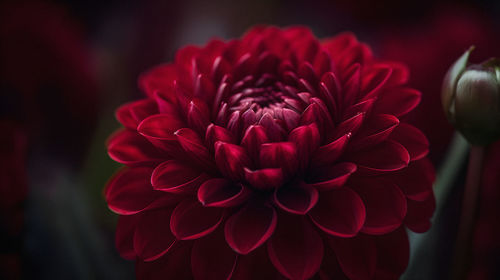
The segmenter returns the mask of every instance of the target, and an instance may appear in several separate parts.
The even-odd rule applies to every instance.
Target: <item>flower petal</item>
[[[189,155],[192,160],[191,162],[195,165],[200,166],[209,171],[213,169],[213,163],[210,156],[207,148],[203,144],[200,138],[196,132],[188,128],[181,128],[174,133],[178,141],[184,150]]]
[[[351,161],[357,164],[358,168],[370,171],[394,171],[399,170],[407,166],[410,160],[410,157],[406,149],[400,144],[391,140],[387,140],[373,147],[347,154],[347,160]]]
[[[342,237],[351,237],[356,235],[362,227],[365,221],[366,214],[365,207],[359,195],[348,187],[336,189],[322,193],[316,206],[309,211],[310,219],[321,229],[331,235]]]
[[[318,129],[316,124],[312,124],[304,126],[300,126],[291,131],[288,138],[288,141],[293,142],[296,146],[300,168],[302,169],[306,167],[311,156],[316,150],[320,144],[320,137]]]
[[[241,146],[245,148],[251,158],[257,163],[259,156],[260,148],[263,143],[269,142],[265,129],[260,125],[250,125],[246,130],[241,142]]]
[[[135,233],[133,241],[135,251],[140,258],[145,261],[152,261],[157,259],[166,253],[172,246],[176,240],[170,229],[168,222],[172,213],[172,208],[164,208],[162,209],[145,211],[139,214]]]
[[[215,159],[217,166],[222,174],[226,177],[236,181],[240,180],[244,178],[244,168],[250,166],[251,162],[249,158],[246,153],[242,147],[235,145],[219,141],[215,143]]]
[[[282,209],[293,214],[297,214],[302,215],[306,214],[312,207],[314,207],[318,200],[318,191],[311,186],[303,182],[295,182],[282,188],[277,189],[274,194],[274,200],[277,205]]]
[[[192,279],[192,274],[190,262],[191,248],[189,242],[181,242],[181,244],[176,244],[171,248],[170,252],[157,260],[152,262],[145,262],[139,259],[136,263],[136,278],[139,279],[158,280],[163,279]]]
[[[282,185],[284,181],[284,177],[282,168],[268,168],[253,170],[247,169],[249,168],[244,168],[245,174],[245,178],[248,182],[250,184],[254,187],[261,190],[266,190],[278,188]]]
[[[175,160],[169,160],[156,167],[151,176],[151,183],[154,189],[174,193],[193,193],[203,182],[207,178],[203,174]]]
[[[121,257],[122,257],[128,260],[136,259],[137,255],[134,249],[134,243],[133,241],[135,232],[137,225],[137,215],[120,215],[117,223],[115,237],[115,245]]]
[[[404,223],[409,229],[415,232],[420,233],[426,232],[431,226],[431,219],[434,213],[436,206],[435,196],[432,193],[428,198],[423,201],[415,201],[411,199],[407,200],[407,214],[405,218]]]
[[[285,214],[279,216],[279,222],[276,231],[267,243],[268,253],[272,263],[280,273],[291,279],[308,279],[318,272],[323,256],[323,243],[321,238],[310,223],[305,217]]]
[[[373,146],[380,143],[388,138],[391,133],[397,127],[400,122],[397,118],[391,115],[383,114],[379,114],[377,115],[373,115],[367,120],[365,125],[352,139],[349,147],[353,150],[357,150]]]
[[[376,243],[373,237],[365,235],[359,235],[352,238],[340,238],[329,236],[328,239],[330,245],[334,251],[341,268],[348,277],[353,280],[365,280],[372,279],[376,269],[377,259]]]
[[[237,265],[231,279],[236,280],[247,280],[264,279],[268,279],[285,280],[286,278],[279,273],[275,268],[270,260],[265,246],[261,246],[250,253],[245,255],[239,255]]]
[[[266,168],[277,168],[281,167],[286,174],[294,174],[298,167],[298,163],[297,152],[295,144],[290,142],[277,142],[273,143],[266,143],[261,145],[260,154],[260,163],[261,167]]]
[[[248,198],[250,191],[247,187],[241,184],[235,184],[230,181],[226,179],[220,178],[215,178],[206,181],[199,187],[197,195],[199,200],[203,206],[210,207],[231,207],[236,206],[244,202]]]
[[[172,232],[178,239],[183,240],[198,239],[214,231],[221,222],[223,217],[223,209],[212,207],[204,207],[197,201],[186,200],[177,205],[172,214],[170,222],[170,228]]]
[[[352,182],[354,190],[359,194],[366,208],[366,221],[361,231],[365,233],[374,235],[383,234],[393,231],[401,225],[407,212],[407,208],[406,199],[404,195],[398,187],[392,183],[387,182],[373,178],[367,178],[362,182],[357,184]]]
[[[399,279],[400,275],[404,272],[408,264],[409,258],[409,243],[406,231],[402,226],[396,230],[388,234],[376,237],[377,255],[377,268],[374,279]]]
[[[206,133],[206,129],[209,124],[210,120],[210,113],[207,104],[199,99],[195,98],[188,104],[187,119],[188,125],[194,130],[203,135]]]
[[[419,160],[427,155],[429,151],[429,142],[424,134],[420,130],[413,126],[405,123],[401,123],[400,125],[395,128],[393,132],[389,138],[403,145],[408,152],[410,156],[411,161]]]
[[[184,126],[183,122],[177,119],[169,114],[156,114],[146,118],[138,125],[137,129],[139,133],[149,139],[160,140],[175,140],[174,132],[180,128]]]
[[[191,258],[191,266],[194,278],[197,280],[207,280],[230,279],[235,268],[236,267],[237,255],[227,244],[224,238],[224,233],[220,230],[217,231],[209,235],[195,241],[192,249]],[[214,253],[216,253],[216,257],[214,257]]]
[[[398,172],[392,176],[391,181],[392,179],[407,197],[413,200],[420,201],[426,200],[432,193],[432,188],[435,177],[434,167],[428,158],[423,158],[423,159],[416,161],[411,162],[408,167]]]
[[[115,114],[120,123],[129,129],[136,130],[138,125],[142,120],[151,115],[158,113],[158,106],[153,99],[145,99],[136,101],[124,104],[117,109]]]
[[[326,191],[340,187],[344,185],[349,177],[357,170],[357,166],[355,164],[348,162],[343,162],[332,166],[328,166],[311,170],[310,176],[307,182],[320,191]]]
[[[421,93],[414,89],[408,88],[404,88],[396,87],[398,88],[385,89],[381,92],[374,108],[374,113],[382,113],[394,115],[398,117],[402,116],[413,110],[420,102],[421,98]]]
[[[178,198],[170,194],[154,190],[150,183],[152,170],[153,169],[144,167],[136,167],[138,168],[122,169],[115,174],[112,179],[108,182],[104,193],[109,207],[113,211],[122,215],[132,215],[148,208],[155,204],[154,202],[160,200],[166,205],[169,205],[179,200]]]
[[[166,156],[164,152],[156,148],[144,137],[134,132],[127,130],[123,130],[114,134],[108,141],[108,154],[114,161],[131,166],[144,165],[153,165],[161,161],[162,155]]]
[[[320,146],[313,156],[311,161],[311,165],[316,166],[322,166],[334,164],[344,152],[351,134],[345,134],[334,141],[326,145]]]
[[[247,254],[262,245],[273,233],[275,229],[277,220],[277,214],[273,207],[263,204],[257,204],[260,202],[250,202],[227,220],[224,229],[226,240],[231,248],[240,254]]]

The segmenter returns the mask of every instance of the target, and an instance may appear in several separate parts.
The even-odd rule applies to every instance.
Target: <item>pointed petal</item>
[[[391,133],[397,127],[400,122],[397,118],[391,115],[381,114],[377,115],[372,115],[370,119],[367,120],[366,124],[353,138],[350,145],[350,149],[357,150],[377,145],[388,138]]]
[[[244,178],[244,168],[249,167],[251,163],[249,158],[246,153],[242,147],[235,145],[219,141],[215,143],[215,159],[217,166],[222,174],[223,174],[228,178],[238,181]]]
[[[323,256],[323,243],[321,237],[306,218],[307,217],[284,214],[279,216],[279,223],[274,234],[267,244],[268,253],[272,263],[280,273],[291,279],[308,279],[318,272]]]
[[[410,156],[411,161],[418,160],[424,157],[428,154],[429,150],[429,142],[424,134],[420,130],[415,127],[405,123],[401,123],[400,125],[395,128],[393,132],[389,138],[403,145],[408,152]]]
[[[341,237],[351,237],[356,235],[364,224],[366,215],[365,207],[359,195],[348,187],[343,187],[343,188],[331,190],[331,191],[322,193],[317,204],[309,213],[312,221],[321,229],[328,234]]]
[[[210,120],[210,113],[208,107],[205,102],[199,99],[195,98],[189,103],[187,115],[187,121],[189,126],[193,129],[199,133],[203,135],[206,133],[206,129],[209,124]]]
[[[421,94],[419,91],[409,88],[404,88],[396,87],[398,88],[385,89],[381,92],[374,108],[374,113],[382,113],[394,115],[398,117],[402,116],[413,110],[420,102],[421,98]]]
[[[409,163],[410,157],[406,149],[400,144],[391,140],[387,140],[373,147],[348,154],[347,159],[357,164],[359,169],[362,169],[370,171],[379,171],[383,172],[388,171],[395,171],[406,167]]]
[[[274,200],[277,205],[282,209],[293,214],[303,215],[307,213],[311,208],[315,206],[318,200],[318,191],[313,187],[309,185],[304,182],[295,182],[290,184],[285,187],[277,189],[274,194]]]
[[[151,176],[151,183],[154,189],[174,193],[192,193],[206,180],[206,176],[195,170],[175,160],[169,160],[156,167]]]
[[[217,231],[209,235],[195,241],[192,249],[191,258],[191,266],[194,278],[197,280],[208,280],[231,279],[232,274],[236,266],[237,260],[237,255],[227,244],[224,238],[224,233],[220,230]],[[214,253],[216,253],[216,257],[214,257]]]
[[[204,207],[197,201],[186,200],[177,205],[172,214],[170,222],[170,228],[172,232],[178,239],[183,240],[198,239],[214,231],[223,219],[223,209],[212,207]]]
[[[202,166],[206,170],[213,170],[213,161],[212,161],[207,148],[203,144],[198,134],[194,131],[188,128],[181,128],[174,133],[178,141],[184,150],[190,157],[194,165]]]
[[[281,167],[286,174],[294,174],[298,167],[298,163],[297,152],[295,144],[290,142],[277,142],[273,143],[266,143],[261,145],[260,152],[260,163],[261,167],[268,168],[277,168]]]
[[[224,229],[226,240],[230,247],[238,253],[241,254],[247,254],[254,250],[268,240],[275,230],[277,219],[277,215],[275,210],[273,207],[263,204],[260,202],[250,202],[245,206],[229,218],[226,223]]]
[[[162,140],[175,140],[174,132],[180,128],[184,126],[183,122],[177,119],[169,114],[156,114],[158,115],[153,115],[146,118],[138,125],[137,130],[139,133],[149,139]]]
[[[198,199],[202,204],[203,206],[210,207],[231,207],[236,206],[242,203],[247,200],[251,191],[245,186],[241,184],[235,184],[230,181],[226,179],[220,178],[216,178],[205,181],[198,190]]]
[[[267,136],[264,128],[260,125],[250,125],[246,130],[241,142],[241,146],[245,148],[251,158],[252,158],[256,163],[259,157],[260,146],[264,143],[269,142],[269,140]]]
[[[123,130],[114,134],[108,141],[107,148],[108,146],[108,155],[117,162],[131,166],[144,165],[153,165],[156,163],[161,162],[163,158],[168,157],[163,151],[159,150],[154,146],[145,138],[135,132],[128,130]]]
[[[326,145],[320,146],[313,156],[311,163],[314,166],[322,166],[334,164],[341,156],[345,150],[351,135],[352,134],[345,134],[334,141]]]
[[[340,187],[344,185],[349,177],[357,170],[357,166],[355,164],[348,162],[342,162],[332,166],[328,166],[311,170],[310,176],[307,181],[315,188],[320,191],[326,191]]]
[[[145,211],[139,214],[137,225],[133,241],[135,251],[140,258],[145,261],[152,261],[157,259],[166,253],[172,246],[176,240],[175,236],[170,232],[169,222],[172,211],[172,208],[164,208],[162,209]]]

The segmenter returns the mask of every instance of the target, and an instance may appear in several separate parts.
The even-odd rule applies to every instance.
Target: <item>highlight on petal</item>
[[[335,165],[317,168],[310,171],[309,178],[305,180],[318,190],[321,191],[326,191],[337,188],[343,186],[351,175],[357,170],[357,166],[355,164],[348,162],[342,162]]]
[[[277,223],[277,213],[273,207],[263,204],[250,202],[228,219],[225,225],[224,231],[226,240],[230,247],[239,254],[247,254],[254,250],[267,241],[274,231]]]
[[[154,100],[150,99],[144,99],[142,100],[136,101],[124,104],[117,109],[115,115],[119,122],[127,128],[132,130],[136,130],[139,123],[144,119],[152,114],[156,114],[158,111],[158,106]]]
[[[165,154],[152,145],[146,138],[134,132],[126,130],[122,130],[114,134],[108,141],[107,148],[108,146],[108,154],[113,160],[130,166],[154,164],[155,163],[161,161],[162,156],[165,156]]]
[[[137,130],[140,134],[148,138],[160,140],[175,140],[174,132],[185,125],[182,122],[169,114],[156,114],[146,118],[138,125]]]
[[[203,144],[198,134],[194,131],[188,128],[182,128],[174,132],[174,134],[182,147],[194,162],[191,162],[195,165],[202,166],[208,170],[212,170],[213,164],[207,148]]]
[[[306,214],[312,207],[314,207],[318,200],[318,192],[313,186],[309,185],[304,182],[293,182],[284,187],[277,189],[274,194],[274,200],[277,205],[282,209],[293,214],[297,214],[302,215]]]
[[[222,230],[218,230],[195,241],[191,253],[191,263],[194,279],[199,280],[231,279],[232,275],[237,263],[237,253],[232,250],[227,244],[224,238],[224,234]]]
[[[387,139],[400,122],[395,116],[384,114],[377,114],[379,115],[374,115],[368,120],[365,125],[352,140],[350,146],[351,149],[361,149],[376,145]]]
[[[170,230],[169,223],[170,217],[172,213],[172,208],[162,208],[164,209],[150,210],[138,214],[137,220],[138,218],[135,234],[133,239],[134,249],[138,256],[145,261],[152,261],[157,259],[166,253],[172,246],[175,243],[176,239]]]
[[[364,204],[359,195],[348,187],[338,188],[330,191],[322,193],[316,206],[309,211],[309,215],[312,221],[323,231],[331,235],[342,237],[353,237],[359,232],[365,222],[366,212]]]
[[[223,217],[223,209],[214,207],[204,207],[197,201],[192,201],[188,199],[178,204],[172,213],[170,223],[170,228],[173,234],[180,240],[188,240],[200,238],[214,231],[221,222]]]
[[[401,123],[398,127],[395,128],[393,132],[390,136],[391,139],[403,145],[408,152],[410,156],[411,161],[419,160],[427,155],[429,151],[429,142],[424,134],[420,130],[413,126],[405,123]]]
[[[306,217],[287,214],[280,215],[278,224],[276,231],[267,243],[268,253],[271,261],[278,271],[283,275],[290,279],[308,279],[318,272],[322,261],[324,249],[323,241]]]
[[[174,193],[186,193],[195,191],[197,187],[201,185],[206,178],[204,175],[188,166],[181,163],[175,160],[169,160],[164,162],[155,168],[151,176],[151,183],[154,189]]]
[[[249,196],[251,192],[247,187],[241,184],[236,184],[226,179],[222,178],[213,178],[215,179],[210,179],[203,183],[198,190],[197,196],[202,205],[208,207],[231,207],[236,206],[246,201]]]
[[[341,156],[345,150],[349,140],[352,134],[345,134],[334,141],[328,144],[319,147],[319,148],[315,153],[310,163],[314,166],[322,166],[334,164]]]
[[[238,181],[244,178],[244,168],[250,166],[251,162],[246,153],[242,147],[235,145],[219,141],[215,143],[215,159],[217,166],[222,173],[228,178]]]
[[[348,160],[356,163],[358,167],[369,171],[395,171],[406,167],[410,160],[409,152],[400,144],[391,140],[387,140],[373,147],[348,154]]]
[[[421,94],[419,91],[409,88],[405,88],[395,87],[397,88],[385,89],[381,92],[374,108],[374,113],[382,113],[394,115],[398,117],[402,116],[408,113],[414,109],[420,102],[421,98]]]
[[[247,169],[249,168],[244,168],[245,174],[245,178],[248,183],[255,188],[262,190],[266,190],[275,189],[281,187],[284,181],[284,174],[282,168],[268,168],[253,170]]]

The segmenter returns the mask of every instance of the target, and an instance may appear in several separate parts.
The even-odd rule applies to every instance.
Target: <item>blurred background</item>
[[[0,279],[134,279],[134,263],[119,258],[114,245],[114,231],[117,216],[108,209],[102,194],[107,180],[119,166],[106,155],[105,140],[119,126],[113,112],[120,104],[143,97],[136,84],[138,75],[153,66],[173,59],[176,50],[188,44],[204,44],[214,36],[225,39],[239,37],[254,24],[271,24],[280,26],[307,25],[321,39],[343,31],[353,31],[361,40],[370,44],[379,58],[402,61],[411,68],[410,85],[424,92],[421,104],[407,119],[426,133],[431,143],[431,158],[439,171],[451,152],[453,130],[441,112],[440,95],[441,81],[450,64],[471,45],[477,46],[470,61],[478,63],[492,56],[500,56],[500,1],[362,0],[301,1],[297,0],[212,1],[194,0],[175,1],[161,0],[140,1],[126,0],[56,0],[1,1],[0,8]],[[406,279],[444,279],[447,275],[458,223],[466,160],[464,156],[456,155],[455,167],[448,184],[451,190],[438,198],[438,212],[432,229],[425,237],[412,235],[414,251]],[[480,205],[468,271],[468,279],[500,279],[500,142],[490,147],[483,176]]]

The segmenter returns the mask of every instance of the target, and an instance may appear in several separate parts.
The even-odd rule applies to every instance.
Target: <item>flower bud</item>
[[[469,56],[473,48],[469,48],[451,67],[445,77],[442,90],[442,102],[445,113],[448,119],[464,136],[471,144],[478,145],[486,145],[500,139],[500,60],[495,58],[478,65],[467,65]]]

